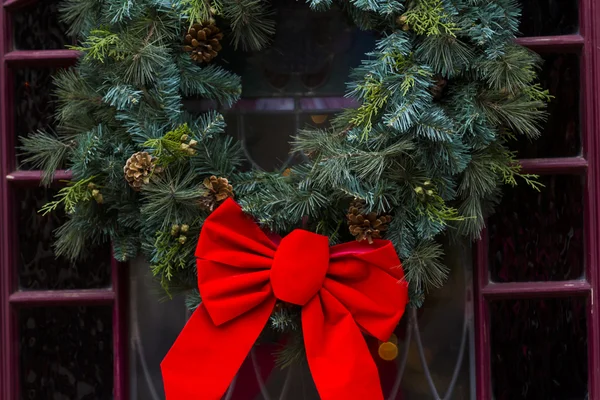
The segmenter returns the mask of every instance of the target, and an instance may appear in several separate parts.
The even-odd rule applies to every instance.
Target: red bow
[[[301,317],[304,341],[308,363],[319,394],[323,400],[383,400],[377,369],[362,335],[362,330],[383,341],[388,339],[402,316],[407,300],[407,287],[402,268],[391,242],[378,239],[372,245],[355,242],[329,247],[327,237],[303,230],[295,230],[275,244],[233,201],[229,199],[205,220],[196,251],[199,290],[203,300],[161,364],[167,400],[217,400],[221,398],[268,321],[277,300],[302,306]]]

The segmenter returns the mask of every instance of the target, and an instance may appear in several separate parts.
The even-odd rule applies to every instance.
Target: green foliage
[[[165,230],[156,232],[156,238],[154,243],[155,253],[151,267],[154,276],[159,277],[164,288],[168,291],[168,283],[179,270],[187,269],[190,259],[193,255],[194,247],[192,240],[188,241],[186,235],[173,234],[173,230],[170,228]]]
[[[447,11],[444,7],[442,0],[414,0],[414,7],[410,8],[404,15],[406,22],[415,33],[428,36],[445,34],[453,36],[458,29]]]
[[[22,148],[31,164],[44,171],[44,183],[49,184],[57,168],[70,168],[74,179],[40,210],[45,214],[64,207],[68,221],[57,230],[56,252],[73,260],[84,256],[91,247],[110,241],[117,259],[125,262],[142,252],[169,296],[185,294],[188,307],[195,310],[201,301],[196,282],[194,251],[196,239],[209,212],[201,207],[207,193],[202,181],[211,175],[226,177],[233,186],[236,201],[265,228],[283,234],[300,227],[328,236],[332,244],[353,240],[346,222],[347,205],[354,199],[364,199],[366,210],[393,216],[385,238],[393,243],[404,265],[412,306],[419,307],[427,293],[442,285],[449,273],[440,242],[442,235],[478,238],[485,220],[500,199],[502,185],[525,184],[542,191],[536,177],[522,172],[515,153],[508,149],[507,141],[538,138],[545,115],[545,104],[553,98],[536,80],[541,58],[514,43],[521,8],[515,0],[349,0],[339,5],[359,28],[377,30],[379,39],[348,78],[347,93],[359,106],[339,112],[328,129],[303,129],[293,138],[291,151],[306,156],[304,161],[284,171],[242,170],[244,159],[241,145],[225,132],[225,118],[215,110],[200,114],[188,107],[189,100],[202,99],[225,110],[241,97],[241,78],[226,69],[228,60],[216,59],[211,65],[197,64],[183,51],[182,40],[189,24],[215,18],[234,48],[254,51],[267,48],[275,31],[272,4],[261,0],[175,0],[167,3],[150,0],[64,0],[61,16],[81,43],[73,48],[85,53],[73,69],[60,71],[55,75],[56,132],[37,132],[22,140]],[[284,307],[274,311],[267,326],[279,336],[289,336],[288,344],[275,354],[281,367],[305,359],[298,310]],[[157,165],[149,182],[135,192],[123,178],[123,168],[132,154],[142,151],[152,154]],[[321,11],[337,6],[330,0],[308,0],[310,8]]]
[[[22,145],[20,149],[30,155],[23,160],[24,163],[31,163],[32,167],[43,171],[42,180],[42,184],[47,185],[51,183],[54,176],[54,172],[62,166],[72,149],[70,143],[59,139],[55,134],[38,131],[22,139]]]
[[[265,2],[261,0],[237,0],[223,2],[222,15],[231,25],[233,35],[231,41],[236,49],[257,51],[266,47],[275,31],[275,25],[273,20],[271,19],[272,13]]]
[[[95,60],[104,63],[107,58],[111,58],[116,61],[121,61],[125,59],[125,54],[120,36],[105,29],[98,29],[90,31],[90,34],[84,42],[82,46],[69,46],[70,49],[80,51],[84,53],[84,58],[88,60]]]
[[[280,346],[280,348],[274,353],[276,366],[282,369],[286,368],[292,365],[306,361],[306,353],[304,345],[304,340],[301,331],[296,331],[289,335],[286,343]]]
[[[93,184],[93,180],[97,178],[96,176],[92,176],[75,182],[67,182],[67,186],[59,190],[58,194],[56,195],[56,199],[47,203],[41,208],[40,213],[45,215],[56,210],[61,205],[67,214],[73,213],[75,210],[78,204],[89,201],[93,198],[92,191],[97,186]]]
[[[143,144],[145,148],[150,149],[153,155],[157,157],[158,159],[157,165],[165,167],[170,164],[192,156],[195,154],[196,150],[194,149],[195,145],[191,138],[192,132],[187,124],[183,124],[166,133],[163,137],[155,139],[149,139]]]
[[[182,14],[187,18],[190,23],[190,26],[195,23],[201,23],[206,22],[212,19],[214,15],[220,15],[222,8],[222,3],[219,1],[215,1],[211,2],[207,0],[181,0]]]

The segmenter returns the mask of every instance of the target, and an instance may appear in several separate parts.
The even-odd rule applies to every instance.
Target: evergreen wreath
[[[516,185],[519,178],[539,191],[537,177],[521,173],[516,154],[508,149],[509,141],[538,138],[550,96],[535,80],[540,58],[514,42],[521,10],[515,0],[345,0],[338,3],[359,28],[378,32],[376,46],[350,75],[346,93],[361,105],[340,112],[328,130],[311,129],[300,131],[293,141],[293,151],[303,152],[309,160],[284,171],[241,170],[243,156],[240,145],[224,133],[224,117],[215,110],[198,116],[185,110],[183,99],[196,96],[230,107],[242,95],[240,78],[218,64],[221,46],[252,52],[266,48],[276,28],[272,18],[275,5],[262,0],[65,0],[61,14],[81,43],[74,48],[84,53],[75,68],[59,72],[55,77],[57,103],[57,132],[38,132],[22,140],[27,161],[44,170],[44,184],[51,184],[55,170],[66,166],[74,176],[41,211],[45,213],[64,207],[69,219],[56,231],[56,253],[74,260],[84,256],[91,246],[111,242],[116,260],[127,261],[142,253],[149,259],[153,273],[170,295],[185,293],[191,310],[201,302],[196,287],[194,249],[204,219],[227,198],[232,197],[266,229],[285,234],[299,227],[328,236],[333,243],[382,237],[392,241],[405,267],[412,306],[419,306],[428,290],[442,285],[449,271],[442,261],[443,251],[437,238],[444,234],[478,239],[486,217],[500,198],[502,184]],[[280,303],[273,312],[270,326],[277,332],[300,334],[297,310]],[[332,0],[307,0],[315,13],[334,6]],[[281,365],[298,358],[299,351],[281,351]]]

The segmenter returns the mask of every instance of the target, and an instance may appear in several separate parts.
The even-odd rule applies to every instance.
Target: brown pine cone
[[[198,63],[209,62],[214,58],[215,58],[222,47],[220,41],[223,37],[223,35],[218,27],[212,22],[206,22],[204,23],[196,23],[191,26],[186,34],[184,50],[190,53],[191,58]]]
[[[391,216],[385,215],[378,216],[375,212],[364,213],[364,202],[361,200],[354,200],[350,205],[347,218],[350,233],[355,237],[357,241],[367,240],[371,244],[373,243],[373,239],[377,239],[381,238],[382,233],[388,229],[388,225],[391,221]]]
[[[229,183],[227,178],[212,176],[203,180],[203,184],[208,190],[207,194],[200,199],[200,207],[208,211],[212,211],[220,204],[229,197],[233,198],[234,197],[232,185]]]
[[[125,179],[132,188],[137,191],[141,190],[142,186],[149,183],[151,177],[154,172],[159,172],[156,166],[156,159],[146,152],[136,152],[127,161],[123,170]]]

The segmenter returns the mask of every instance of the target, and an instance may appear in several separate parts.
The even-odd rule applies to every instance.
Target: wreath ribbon
[[[373,244],[354,242],[329,247],[327,237],[303,230],[295,230],[282,239],[271,240],[241,209],[233,200],[228,199],[205,220],[196,251],[198,283],[203,302],[193,314],[161,365],[167,400],[220,400],[268,321],[277,300],[301,306],[301,322],[308,364],[319,394],[323,400],[383,400],[377,369],[363,336],[363,331],[383,341],[388,339],[402,316],[408,299],[406,282],[401,264],[391,242],[377,239]]]

